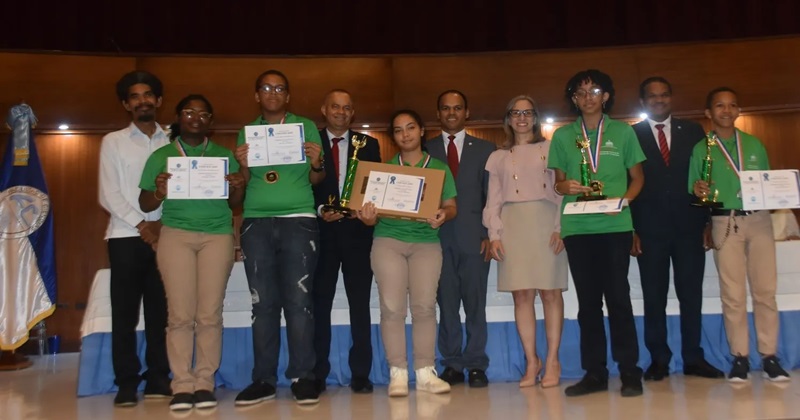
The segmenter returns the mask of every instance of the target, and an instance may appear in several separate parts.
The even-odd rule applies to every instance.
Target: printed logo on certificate
[[[212,157],[168,157],[167,162],[167,172],[172,175],[167,184],[167,199],[227,199],[229,194],[228,187],[228,182],[225,178],[229,171],[229,163],[228,158]]]
[[[284,165],[306,163],[306,157],[304,147],[304,125],[300,123],[291,123],[289,124],[254,125],[244,127],[245,133],[245,142],[249,145],[248,158],[248,167]]]
[[[425,177],[376,171],[371,171],[366,185],[363,204],[370,202],[374,203],[377,209],[390,210],[414,214],[419,212],[424,190],[425,182]]]

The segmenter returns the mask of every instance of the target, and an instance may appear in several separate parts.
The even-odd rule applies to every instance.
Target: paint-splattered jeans
[[[242,225],[241,241],[245,269],[253,300],[252,322],[254,365],[251,379],[276,385],[281,333],[281,310],[283,309],[286,322],[289,357],[286,378],[301,378],[314,379],[312,371],[315,365],[313,304],[312,293],[313,277],[318,258],[319,246],[318,224],[314,217],[297,217],[281,218],[245,218]]]

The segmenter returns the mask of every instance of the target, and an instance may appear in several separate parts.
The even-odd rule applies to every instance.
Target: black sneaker
[[[137,395],[138,391],[138,386],[120,386],[114,400],[114,405],[118,407],[132,407],[137,405],[138,401]]]
[[[773,355],[763,358],[763,378],[773,382],[784,382],[790,380],[789,374],[781,367],[778,360],[776,356]]]
[[[643,393],[643,388],[642,384],[641,375],[637,372],[635,373],[621,373],[620,377],[622,385],[621,388],[621,397],[630,397],[641,396]]]
[[[325,379],[315,379],[314,381],[318,394],[321,394],[326,391],[327,388]]]
[[[728,381],[734,383],[743,383],[749,381],[749,372],[750,368],[749,361],[747,356],[736,356],[733,361],[732,367],[728,375]]]
[[[204,390],[197,390],[194,394],[194,405],[199,409],[205,409],[212,408],[217,406],[217,400],[214,395],[212,391]]]
[[[163,399],[172,397],[171,382],[168,377],[166,378],[161,378],[149,380],[146,383],[144,390],[144,399]]]
[[[446,367],[445,369],[439,377],[441,379],[451,385],[455,385],[465,382],[465,377],[463,371],[459,371],[454,369],[450,367]]]
[[[276,390],[273,385],[263,382],[258,381],[253,383],[239,393],[235,399],[235,405],[242,406],[257,404],[263,401],[274,399],[276,395]]]
[[[194,396],[190,393],[176,393],[170,402],[169,405],[170,410],[175,411],[181,411],[190,410],[194,405]]]
[[[368,377],[362,377],[354,376],[351,380],[350,389],[351,387],[352,392],[365,394],[372,393],[374,388],[372,383]]]
[[[468,383],[470,387],[476,388],[480,388],[487,387],[489,382],[484,370],[480,369],[470,369],[468,376]]]
[[[607,378],[600,378],[587,373],[578,383],[565,388],[565,395],[570,397],[575,396],[580,396],[603,391],[607,391],[608,387],[608,382]]]
[[[291,384],[291,390],[294,398],[298,404],[303,405],[315,404],[319,402],[319,397],[314,380],[308,379],[299,379]]]

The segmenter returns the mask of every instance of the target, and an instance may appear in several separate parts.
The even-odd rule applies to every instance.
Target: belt
[[[711,216],[728,216],[732,214],[734,216],[745,216],[753,214],[759,210],[747,211],[743,210],[725,209],[711,209]]]

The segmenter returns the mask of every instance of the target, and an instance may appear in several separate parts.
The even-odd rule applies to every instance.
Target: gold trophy
[[[353,187],[358,164],[357,156],[359,149],[364,148],[367,143],[367,139],[365,135],[359,140],[357,135],[352,135],[351,144],[354,148],[352,156],[349,160],[341,195],[338,205],[335,202],[335,195],[329,195],[328,204],[322,205],[322,212],[331,211],[342,214],[349,217],[355,215],[355,210],[348,207]]]
[[[706,136],[706,155],[703,159],[701,179],[707,183],[710,189],[713,183],[712,178],[713,160],[711,156],[711,148],[717,145],[718,138],[714,132],[710,131]],[[709,208],[719,208],[723,207],[723,203],[717,201],[719,191],[715,189],[712,198],[709,198],[708,194],[706,194],[702,197],[699,198],[691,205]]]
[[[576,140],[576,147],[580,149],[582,158],[580,164],[580,177],[581,185],[583,186],[592,188],[592,192],[587,192],[582,195],[578,196],[577,201],[593,201],[606,199],[606,196],[602,194],[603,184],[600,180],[592,180],[590,166],[587,157],[587,153],[589,153],[590,141],[582,136],[578,136]]]

